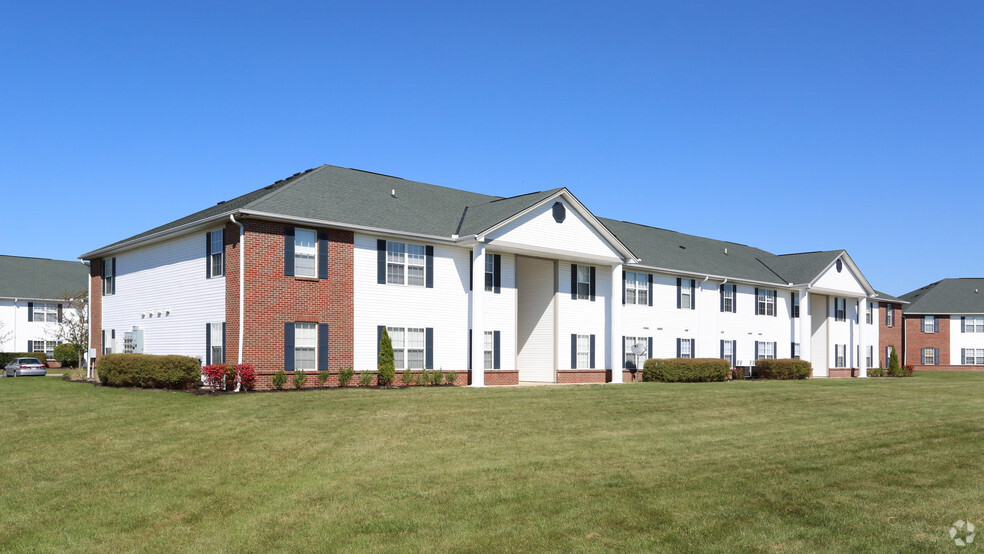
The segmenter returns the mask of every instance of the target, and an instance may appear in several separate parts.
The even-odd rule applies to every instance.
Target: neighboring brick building
[[[904,324],[902,312],[902,306],[908,303],[879,291],[879,309],[878,313],[879,321],[879,342],[876,365],[883,368],[887,368],[889,363],[891,349],[895,347],[900,364],[904,358],[903,347],[903,330]]]
[[[323,165],[82,256],[91,261],[92,347],[97,353],[132,352],[193,355],[205,364],[244,361],[257,367],[260,387],[267,387],[275,371],[328,371],[333,385],[341,368],[375,372],[380,334],[385,328],[393,341],[397,369],[430,369],[459,372],[458,384],[511,384],[520,381],[567,382],[622,382],[649,357],[721,357],[735,366],[751,366],[760,358],[800,357],[812,362],[815,377],[861,375],[880,359],[883,298],[900,301],[876,292],[845,250],[776,255],[756,248],[595,216],[565,187],[505,199],[357,170]]]
[[[919,369],[942,369],[984,371],[984,278],[950,278],[936,282],[901,296],[902,300],[910,303],[903,308],[904,326],[904,363]]]

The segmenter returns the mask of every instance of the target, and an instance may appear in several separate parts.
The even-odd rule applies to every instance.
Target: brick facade
[[[936,316],[939,324],[939,331],[934,333],[925,333],[922,328],[923,322],[923,316],[906,316],[904,320],[905,328],[905,356],[903,364],[914,366],[916,370],[929,369],[938,369],[942,366],[947,366],[951,365],[950,354],[950,321],[949,316]],[[921,364],[922,359],[920,351],[924,348],[937,348],[939,352],[939,358],[935,366],[925,366]]]
[[[484,384],[488,386],[501,385],[517,385],[519,381],[519,374],[518,370],[486,370],[484,373]]]
[[[903,353],[903,341],[902,337],[903,321],[901,306],[897,304],[880,303],[878,316],[879,318],[879,343],[876,357],[879,362],[878,367],[887,368],[889,360],[886,356],[886,348],[894,345],[901,364]],[[890,309],[894,316],[892,327],[886,325],[886,317]]]
[[[594,370],[557,370],[556,379],[556,383],[605,383],[608,379],[609,371],[604,369],[598,369]]]
[[[95,349],[97,357],[102,355],[101,333],[102,325],[102,273],[103,259],[90,260],[90,296],[89,300],[90,312],[89,329],[90,349]]]

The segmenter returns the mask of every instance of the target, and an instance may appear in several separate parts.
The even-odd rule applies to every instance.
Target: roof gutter
[[[704,277],[705,281],[709,279],[718,280],[725,282],[730,281],[751,284],[775,286],[786,288],[790,288],[788,284],[753,280],[710,274],[703,272],[696,272],[642,265],[643,264],[631,264],[624,269],[633,270],[638,269],[654,271],[664,273],[684,275],[695,277]]]

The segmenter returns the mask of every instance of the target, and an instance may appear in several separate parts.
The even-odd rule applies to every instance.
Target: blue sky
[[[7,214],[0,230],[0,254],[68,259],[325,162],[506,197],[565,185],[596,214],[746,244],[779,253],[846,248],[875,288],[898,295],[945,277],[983,277],[981,217],[984,189],[984,2],[488,2],[8,2],[0,3],[0,183]]]

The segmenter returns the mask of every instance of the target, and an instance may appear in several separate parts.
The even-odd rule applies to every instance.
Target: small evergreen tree
[[[896,350],[893,345],[890,352],[888,367],[888,374],[893,376],[901,374],[901,368],[899,359]]]
[[[379,346],[379,354],[377,383],[381,386],[388,386],[395,380],[395,368],[394,355],[391,338],[389,336],[387,330],[383,328]]]

